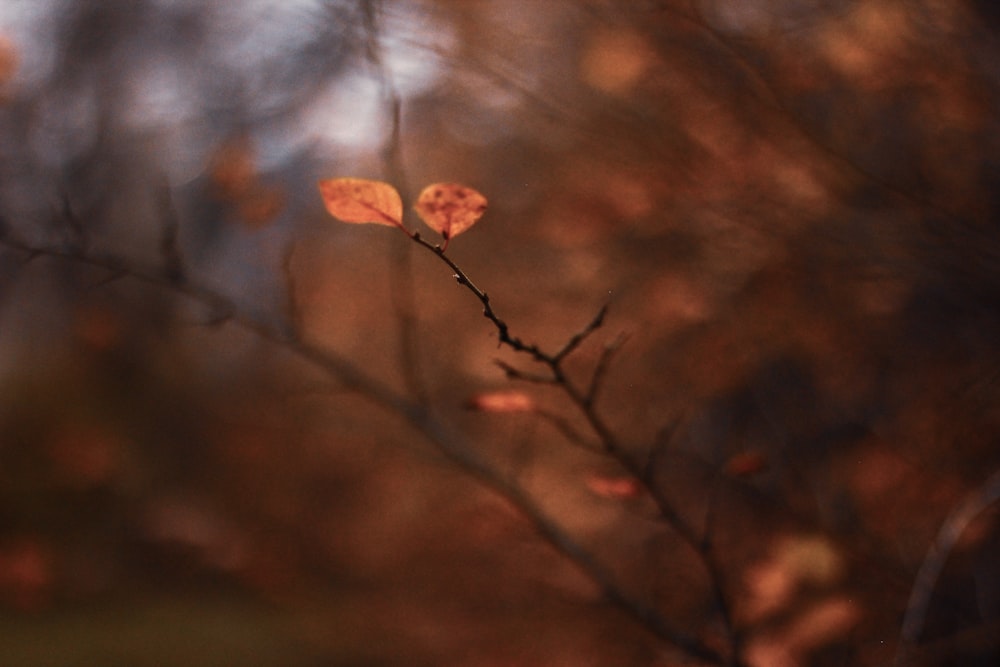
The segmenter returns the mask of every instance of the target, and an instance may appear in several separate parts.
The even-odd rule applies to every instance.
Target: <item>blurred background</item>
[[[3,664],[27,667],[78,665],[673,665],[682,657],[617,611],[508,504],[448,462],[402,418],[241,324],[221,299],[199,299],[190,284],[231,301],[238,315],[298,334],[426,406],[514,479],[678,627],[717,640],[720,633],[704,574],[688,548],[658,522],[623,471],[535,414],[468,410],[474,396],[513,389],[574,427],[585,427],[557,390],[507,382],[495,359],[532,368],[497,345],[496,332],[444,265],[390,228],[337,224],[324,211],[316,180],[344,175],[391,181],[409,205],[428,182],[459,181],[484,193],[491,209],[447,252],[482,287],[516,335],[554,352],[608,303],[607,321],[570,360],[570,372],[586,378],[608,342],[627,336],[605,374],[597,408],[630,451],[651,454],[657,484],[695,525],[709,526],[750,664],[885,664],[892,659],[915,575],[945,516],[999,466],[1000,292],[1000,12],[986,0],[636,0],[4,0],[0,5],[0,641]],[[923,664],[995,664],[1000,616],[1000,537],[990,508],[959,536],[936,587],[921,639]]]

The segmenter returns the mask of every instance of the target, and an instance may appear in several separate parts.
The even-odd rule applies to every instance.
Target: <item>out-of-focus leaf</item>
[[[120,470],[121,459],[125,444],[115,432],[99,426],[84,424],[73,424],[68,427],[56,432],[48,446],[48,454],[58,479],[74,488],[84,489],[100,486],[109,483]]]
[[[48,547],[35,538],[25,537],[10,543],[0,544],[0,603],[22,611],[37,611],[47,606],[49,602],[53,583],[52,555]]]
[[[2,86],[12,79],[17,69],[19,60],[17,51],[13,43],[3,35],[0,35],[0,86]]]
[[[447,241],[470,228],[483,214],[487,207],[487,199],[477,191],[457,183],[436,183],[426,187],[420,194],[414,208],[425,223],[440,234]]]
[[[858,602],[845,596],[835,596],[808,606],[772,636],[757,638],[747,644],[746,653],[749,663],[764,665],[788,665],[811,664],[810,654],[827,645],[845,641],[864,616]]]
[[[517,412],[532,411],[535,406],[531,396],[519,391],[499,391],[479,394],[472,397],[469,402],[469,408],[486,412]]]
[[[232,201],[238,199],[257,183],[256,157],[253,145],[245,136],[239,136],[225,142],[217,148],[211,158],[208,173],[215,195],[221,199]]]
[[[758,450],[752,450],[735,454],[727,460],[724,469],[727,474],[734,477],[750,477],[764,471],[767,467],[768,463],[766,455],[762,452]]]
[[[797,581],[818,586],[830,585],[838,579],[843,572],[843,560],[833,544],[823,537],[817,536],[799,536],[787,540],[781,547],[779,557],[785,568],[793,574]]]
[[[210,161],[208,173],[215,197],[234,208],[239,221],[252,229],[263,227],[275,220],[285,207],[285,195],[284,190],[264,184],[258,171],[256,151],[251,141],[246,136],[238,136],[223,143],[215,152]]]
[[[278,217],[284,208],[286,196],[283,190],[275,187],[263,187],[247,194],[239,201],[239,212],[242,220],[249,228],[257,228],[265,226]]]
[[[596,495],[607,498],[618,499],[627,499],[634,498],[640,495],[642,491],[639,481],[632,477],[613,476],[595,475],[590,476],[587,480],[587,488]]]
[[[586,83],[599,90],[610,93],[623,94],[629,91],[634,85],[642,80],[644,75],[652,64],[653,54],[649,47],[637,34],[625,29],[610,29],[602,26],[591,38],[583,53],[580,65],[581,77]]]
[[[380,181],[352,178],[337,178],[319,181],[318,187],[327,210],[332,216],[344,222],[353,223],[370,223],[401,227],[403,210],[401,198],[398,192],[392,185]]]

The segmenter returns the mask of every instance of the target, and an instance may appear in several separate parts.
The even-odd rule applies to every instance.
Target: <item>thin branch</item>
[[[89,244],[89,239],[86,228],[82,221],[76,213],[72,206],[68,196],[64,193],[61,200],[61,206],[60,215],[61,219],[65,221],[66,228],[70,231],[71,235],[69,242],[71,246],[86,250]]]
[[[497,359],[493,361],[505,374],[508,379],[529,382],[529,383],[550,385],[558,384],[556,379],[550,375],[541,375],[528,373],[502,360]]]
[[[550,424],[566,438],[570,442],[581,447],[587,451],[596,452],[602,451],[600,444],[591,441],[570,424],[569,420],[557,414],[544,410],[535,410],[535,414]]]
[[[159,250],[164,264],[164,273],[170,280],[179,281],[183,280],[185,274],[182,257],[179,246],[180,224],[170,194],[168,183],[164,183],[161,187],[160,198],[160,207],[162,211],[162,224]]]
[[[59,248],[34,246],[5,234],[0,237],[0,243],[29,256],[44,256],[71,261],[105,270],[140,282],[170,290],[179,295],[201,303],[212,310],[229,313],[232,321],[242,328],[322,369],[347,389],[354,390],[376,404],[401,417],[435,446],[438,452],[463,472],[510,502],[535,529],[542,538],[577,567],[602,593],[604,599],[632,618],[655,637],[677,647],[693,658],[717,665],[732,664],[728,659],[703,641],[671,627],[657,610],[625,590],[611,571],[546,512],[522,486],[500,474],[476,448],[468,446],[425,408],[369,375],[354,363],[330,350],[305,341],[293,331],[278,327],[267,320],[244,311],[231,299],[216,291],[189,281],[172,279],[162,268],[148,269],[137,267],[114,255],[95,254]]]
[[[657,463],[672,441],[678,429],[680,423],[680,419],[674,418],[666,425],[659,430],[653,442],[648,449],[645,460],[642,465],[642,478],[647,484],[652,483]]]
[[[991,505],[1000,500],[1000,470],[992,474],[985,482],[966,496],[944,521],[916,576],[903,620],[900,641],[894,665],[905,665],[910,648],[919,641],[936,583],[955,545],[970,523]]]
[[[302,319],[297,300],[297,284],[293,265],[296,243],[293,239],[287,245],[282,255],[281,268],[285,283],[285,315],[291,329],[297,332],[301,332]]]
[[[398,327],[399,363],[406,386],[415,398],[424,405],[428,404],[428,393],[419,362],[420,345],[410,246],[403,244],[394,244],[389,271],[392,285],[391,298]],[[361,4],[363,22],[366,34],[365,53],[381,84],[382,105],[388,110],[390,133],[382,148],[382,159],[387,177],[405,196],[408,192],[402,156],[402,98],[390,72],[386,67],[380,42],[382,7],[381,0],[363,0]],[[413,237],[404,226],[399,225],[408,235]]]
[[[980,659],[989,652],[995,652],[1000,644],[1000,619],[992,619],[951,635],[914,646],[908,649],[905,664],[909,667],[935,667],[948,664],[960,664],[964,658],[973,664],[983,664],[975,659]]]
[[[570,338],[557,354],[548,354],[535,344],[527,344],[511,333],[508,324],[497,315],[486,292],[477,286],[459,266],[446,254],[441,246],[429,243],[415,231],[410,238],[434,254],[452,270],[458,283],[473,293],[483,306],[483,315],[493,323],[497,330],[500,343],[527,355],[548,368],[552,376],[538,376],[525,373],[507,364],[500,363],[508,377],[558,385],[583,416],[601,444],[603,451],[614,459],[623,469],[640,482],[655,505],[663,522],[679,535],[701,562],[707,575],[712,600],[718,611],[728,639],[730,653],[727,664],[740,664],[740,640],[735,628],[732,610],[724,589],[721,567],[702,536],[677,512],[670,500],[654,482],[648,473],[647,464],[631,453],[620,444],[616,435],[594,408],[594,400],[605,371],[602,367],[616,348],[613,344],[599,362],[586,391],[580,389],[564,372],[562,362],[580,343],[603,323],[607,308],[603,307],[585,328]]]
[[[604,377],[610,364],[612,357],[619,351],[629,337],[625,334],[620,334],[615,340],[605,346],[593,370],[586,394],[585,399],[588,405],[593,405],[602,386]]]
[[[605,304],[586,327],[572,336],[560,351],[555,354],[552,358],[557,363],[574,351],[588,336],[602,326],[605,317],[609,306]]]
[[[689,12],[680,11],[663,2],[662,9],[704,33],[711,41],[728,54],[753,83],[758,98],[778,113],[792,130],[835,165],[891,195],[895,199],[918,211],[930,211],[944,218],[970,228],[975,227],[964,224],[961,216],[923,193],[910,190],[878,175],[825,141],[806,125],[793,110],[789,108],[778,88],[768,78],[757,64],[734,45],[730,39],[707,20],[694,2],[688,2]]]
[[[417,232],[413,232],[411,236],[412,240],[431,252],[450,267],[459,285],[463,286],[473,293],[483,306],[483,315],[493,323],[497,330],[500,344],[504,344],[518,352],[527,353],[536,360],[547,364],[551,366],[558,365],[551,356],[546,354],[536,344],[526,344],[519,338],[512,336],[506,322],[498,317],[491,304],[489,296],[473,282],[458,265],[445,254],[442,247],[428,242]]]

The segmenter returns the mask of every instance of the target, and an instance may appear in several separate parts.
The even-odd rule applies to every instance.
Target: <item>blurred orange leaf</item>
[[[239,221],[251,228],[263,227],[278,217],[285,205],[285,196],[283,190],[265,185],[258,172],[256,152],[250,139],[244,136],[238,136],[223,143],[213,154],[208,169],[208,174],[215,196],[236,209]]]
[[[760,451],[754,450],[734,454],[725,464],[725,472],[729,475],[735,477],[749,477],[757,474],[765,470],[768,464],[766,455]]]
[[[332,216],[344,222],[353,223],[371,223],[402,227],[403,208],[401,198],[397,190],[391,185],[385,182],[353,178],[338,178],[319,181],[318,187],[327,210]]]
[[[3,35],[0,35],[0,86],[2,86],[12,79],[18,67],[18,54],[13,42]]]
[[[37,611],[45,607],[50,600],[54,580],[53,555],[48,547],[34,538],[26,537],[11,543],[0,545],[0,601],[22,611]]]
[[[486,412],[514,412],[533,411],[534,403],[530,395],[517,391],[500,391],[480,394],[472,397],[469,402],[469,408]]]
[[[74,487],[83,488],[95,487],[110,482],[119,469],[123,444],[117,434],[99,427],[81,424],[77,424],[55,433],[48,449],[48,453],[55,469],[62,478]]]
[[[217,148],[211,158],[208,170],[208,174],[216,195],[221,199],[232,200],[238,199],[254,186],[257,181],[256,158],[254,147],[248,138],[241,136],[227,141]]]
[[[426,187],[420,194],[414,208],[425,223],[443,236],[446,242],[474,225],[487,209],[487,200],[482,194],[475,190],[459,184],[451,183],[436,183]]]
[[[641,495],[642,488],[637,479],[630,477],[614,477],[594,474],[587,479],[587,487],[596,495],[607,498],[622,499],[634,498]]]
[[[275,187],[263,187],[247,193],[240,201],[238,210],[242,221],[249,227],[254,228],[263,227],[271,222],[280,215],[285,205],[285,194],[282,190]]]

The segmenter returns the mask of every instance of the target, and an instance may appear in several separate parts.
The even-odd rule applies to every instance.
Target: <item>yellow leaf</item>
[[[414,208],[425,223],[443,236],[446,242],[471,227],[486,212],[487,200],[483,195],[475,190],[459,184],[451,183],[436,183],[427,187],[422,191]]]
[[[332,216],[344,222],[353,223],[371,223],[402,227],[402,203],[400,195],[393,186],[385,182],[353,178],[337,178],[319,181],[318,186],[327,210]]]

